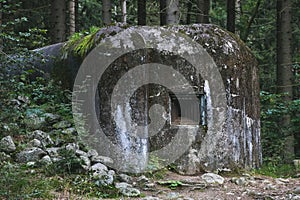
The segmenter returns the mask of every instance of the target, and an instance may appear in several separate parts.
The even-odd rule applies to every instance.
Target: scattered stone
[[[300,186],[299,186],[295,188],[294,191],[295,194],[300,194]]]
[[[40,161],[40,163],[47,165],[51,164],[52,162],[52,161],[49,155],[47,155],[43,157],[42,158]]]
[[[172,192],[168,193],[166,198],[169,199],[179,199],[181,197],[179,193],[175,192]]]
[[[65,129],[61,131],[63,134],[72,135],[77,135],[77,132],[75,128],[71,127],[66,129]]]
[[[201,177],[206,183],[211,184],[223,184],[224,182],[224,178],[222,176],[212,173],[206,173],[201,176]]]
[[[46,152],[45,152],[41,149],[37,147],[33,147],[31,148],[27,148],[20,152],[16,155],[17,161],[18,162],[23,163],[33,161],[39,161],[45,154],[46,156]]]
[[[141,176],[137,178],[137,183],[141,185],[142,184],[149,183],[149,179],[144,175]]]
[[[85,152],[81,150],[77,149],[75,152],[76,155],[79,156],[83,156],[88,158],[88,154]]]
[[[115,172],[112,170],[108,170],[108,168],[104,165],[100,163],[99,163],[92,165],[90,169],[93,173],[93,177],[96,181],[96,184],[100,186],[103,185],[111,185],[113,183],[114,179]]]
[[[61,148],[59,147],[53,147],[49,148],[46,148],[46,151],[49,156],[50,154],[50,157],[58,157],[59,155],[59,153],[58,153]]]
[[[16,149],[16,147],[13,140],[11,136],[7,136],[3,138],[2,138],[0,142],[0,151],[3,151],[7,153],[11,153],[15,151]]]
[[[98,156],[98,152],[94,149],[89,149],[91,150],[88,150],[87,154],[89,158]]]
[[[91,162],[89,158],[85,156],[80,156],[80,158],[82,161],[81,167],[85,170],[89,170],[90,166],[91,166]]]
[[[276,188],[274,185],[270,184],[269,184],[265,186],[265,190],[275,190]]]
[[[91,159],[92,163],[101,163],[106,165],[110,165],[113,164],[113,160],[111,158],[104,156],[92,156]]]
[[[45,147],[49,145],[53,145],[54,143],[48,134],[40,130],[35,130],[32,134],[32,138],[40,140],[43,147]]]
[[[32,139],[28,144],[29,147],[42,147],[42,142],[40,140],[36,139]]]
[[[245,177],[241,177],[237,178],[238,177],[234,177],[230,180],[237,185],[242,186],[246,185],[247,183],[247,181]]]
[[[32,161],[28,162],[26,164],[27,167],[34,167],[36,162]]]
[[[160,198],[151,196],[147,196],[149,197],[145,197],[140,200],[162,200]]]
[[[71,125],[71,123],[67,121],[62,121],[55,123],[53,126],[54,128],[59,129],[65,129],[70,127]]]
[[[30,129],[34,130],[41,129],[46,125],[46,121],[44,116],[42,115],[44,114],[41,110],[37,109],[29,109],[26,111],[26,115],[24,121],[25,125]]]
[[[130,183],[132,183],[133,179],[132,177],[126,174],[119,174],[118,177],[120,180],[120,181]]]
[[[58,122],[60,118],[60,115],[50,113],[46,113],[42,116],[44,116],[47,123],[52,124]]]
[[[132,187],[132,185],[124,182],[120,182],[122,183],[116,183],[115,186],[122,194],[123,195],[129,197],[136,197],[140,195],[142,193],[137,189]]]
[[[294,196],[293,195],[292,200],[300,200],[300,196],[298,195]]]
[[[65,148],[66,148],[66,150],[75,152],[80,149],[79,148],[78,144],[72,143],[68,143],[70,144],[67,144]]]
[[[275,182],[278,184],[285,184],[289,183],[289,179],[277,178],[276,177]]]

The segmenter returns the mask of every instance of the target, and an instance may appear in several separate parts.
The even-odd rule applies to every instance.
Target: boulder
[[[11,153],[15,151],[16,149],[16,147],[13,140],[11,136],[7,136],[3,138],[0,141],[0,151],[3,151],[7,153]]]

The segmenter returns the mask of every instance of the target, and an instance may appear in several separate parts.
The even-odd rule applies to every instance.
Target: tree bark
[[[51,36],[52,39],[52,43],[57,43],[65,41],[66,37],[66,4],[65,0],[53,0],[51,6],[51,12],[52,28],[52,32]]]
[[[110,25],[111,23],[111,1],[109,0],[102,0],[102,13],[103,21],[104,25]]]
[[[126,24],[127,22],[127,11],[126,0],[121,0],[122,15],[122,22]]]
[[[198,16],[197,14],[196,21],[198,23],[209,23],[209,16],[210,4],[210,0],[197,0]]]
[[[75,0],[69,0],[69,35],[71,35],[75,33],[76,31],[76,13],[75,4]]]
[[[251,26],[254,21],[254,20],[258,13],[260,4],[261,4],[261,0],[258,0],[255,7],[249,20],[248,19],[248,23],[245,30],[243,31],[241,31],[241,36],[240,36],[243,41],[246,41],[250,32],[250,30]]]
[[[189,0],[186,4],[187,8],[186,23],[186,24],[190,24],[191,22],[191,16],[192,6],[192,2],[190,1]]]
[[[291,14],[292,0],[277,0],[277,92],[280,94],[285,94],[283,97],[285,102],[290,102],[293,97],[293,89],[292,85],[293,83],[292,60],[291,44],[292,38]],[[284,158],[286,162],[291,162],[291,159],[295,156],[294,145],[295,140],[293,135],[286,130],[289,126],[291,122],[291,116],[287,114],[283,116],[281,122],[279,122],[284,129],[285,139],[286,139],[285,144]]]
[[[167,24],[166,15],[166,11],[167,7],[166,0],[160,0],[160,25],[163,26]]]
[[[166,0],[166,14],[167,12],[166,17],[166,23],[169,25],[175,24],[179,24],[179,15],[180,17],[179,8],[179,0]]]
[[[146,18],[147,14],[146,13],[146,0],[138,0],[138,10],[137,8],[138,16],[138,25],[146,25]]]
[[[235,0],[227,0],[227,30],[233,33],[235,33]]]
[[[2,4],[0,1],[0,33],[1,35],[3,31],[2,24]],[[3,44],[2,35],[0,38],[0,54],[3,50]]]

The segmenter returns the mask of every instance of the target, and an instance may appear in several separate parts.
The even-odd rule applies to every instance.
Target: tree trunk
[[[179,0],[166,0],[166,5],[167,3],[166,10],[166,23],[169,25],[175,24],[179,24],[179,15],[180,17],[179,8]]]
[[[79,23],[80,25],[79,20],[79,15],[78,17],[79,13],[79,7],[78,0],[74,0],[75,2],[75,32],[79,32]]]
[[[189,0],[186,4],[187,8],[186,23],[186,24],[190,24],[191,22],[191,16],[192,6],[192,2],[190,1]]]
[[[167,24],[166,15],[166,11],[167,7],[166,0],[160,0],[160,25],[163,26]]]
[[[52,29],[52,43],[57,43],[65,41],[66,37],[66,4],[65,0],[53,0],[51,6],[51,11]]]
[[[146,18],[147,14],[146,13],[146,0],[138,0],[138,10],[137,8],[138,16],[138,25],[146,25]]]
[[[104,25],[110,25],[111,23],[111,1],[109,0],[102,0],[102,13],[103,21]]]
[[[209,23],[209,16],[210,4],[210,0],[197,0],[198,16],[197,14],[196,21],[198,23]]]
[[[235,33],[235,0],[227,0],[227,30],[233,33]]]
[[[75,4],[75,0],[69,0],[69,35],[71,35],[75,33],[76,31],[76,13]]]
[[[126,0],[121,0],[122,15],[122,22],[126,24],[127,22],[127,11]]]
[[[2,25],[2,4],[0,1],[0,36],[1,34],[2,35],[3,30]],[[3,43],[2,36],[1,36],[0,37],[0,52],[4,51],[3,50]]]
[[[280,94],[285,94],[283,98],[284,98],[285,102],[290,102],[293,97],[293,90],[292,85],[293,81],[292,62],[291,43],[292,39],[291,14],[292,0],[277,0],[277,92]],[[294,156],[294,135],[285,130],[284,132],[286,141],[285,140],[284,158],[286,162],[291,162],[291,160]],[[284,115],[279,123],[284,129],[288,128],[291,122],[291,115]]]

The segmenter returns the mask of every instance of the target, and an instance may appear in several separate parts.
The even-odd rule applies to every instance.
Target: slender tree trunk
[[[227,30],[233,32],[231,33],[235,33],[235,0],[227,0]]]
[[[79,7],[78,0],[74,0],[75,2],[75,32],[79,32],[80,28],[79,30],[79,26],[80,24],[78,14],[79,16]]]
[[[197,14],[196,21],[198,23],[209,23],[209,16],[210,4],[210,0],[197,0],[198,16]]]
[[[138,25],[146,25],[146,18],[147,14],[146,13],[146,0],[138,0],[138,10],[137,8],[138,16]]]
[[[122,15],[122,22],[126,24],[127,22],[127,9],[126,0],[121,0]]]
[[[187,7],[186,23],[186,24],[190,24],[191,22],[191,16],[192,6],[192,2],[191,1],[187,1],[186,5]]]
[[[0,54],[3,50],[3,43],[2,36],[1,36],[3,31],[2,24],[2,4],[0,1]]]
[[[160,0],[160,25],[162,26],[167,24],[166,12],[167,8],[166,0]]]
[[[290,102],[293,97],[293,90],[292,85],[293,81],[292,62],[292,58],[291,45],[292,37],[291,14],[292,0],[277,0],[277,91],[280,95],[281,93],[287,94],[283,97],[286,102]],[[284,131],[286,140],[285,146],[284,157],[286,162],[291,162],[291,159],[295,156],[294,149],[294,144],[295,140],[293,135],[287,131]],[[281,117],[283,118],[280,123],[281,127],[288,128],[291,122],[291,115],[286,115]]]
[[[172,24],[179,24],[179,19],[180,15],[179,8],[179,0],[166,0],[167,7],[166,12],[167,13],[166,18],[166,23],[171,25]]]
[[[102,0],[102,13],[103,21],[104,25],[110,25],[111,23],[111,16],[112,18],[111,9],[111,1],[109,0]]]
[[[51,4],[51,11],[52,29],[52,43],[57,43],[65,41],[66,37],[66,1],[64,0],[53,0]]]
[[[69,35],[71,35],[75,33],[76,31],[76,13],[75,4],[75,0],[69,0]]]
[[[240,36],[243,41],[246,41],[250,32],[251,25],[253,24],[254,20],[258,13],[261,1],[262,0],[258,0],[254,9],[246,27],[245,30],[244,30],[240,32],[241,34]]]

